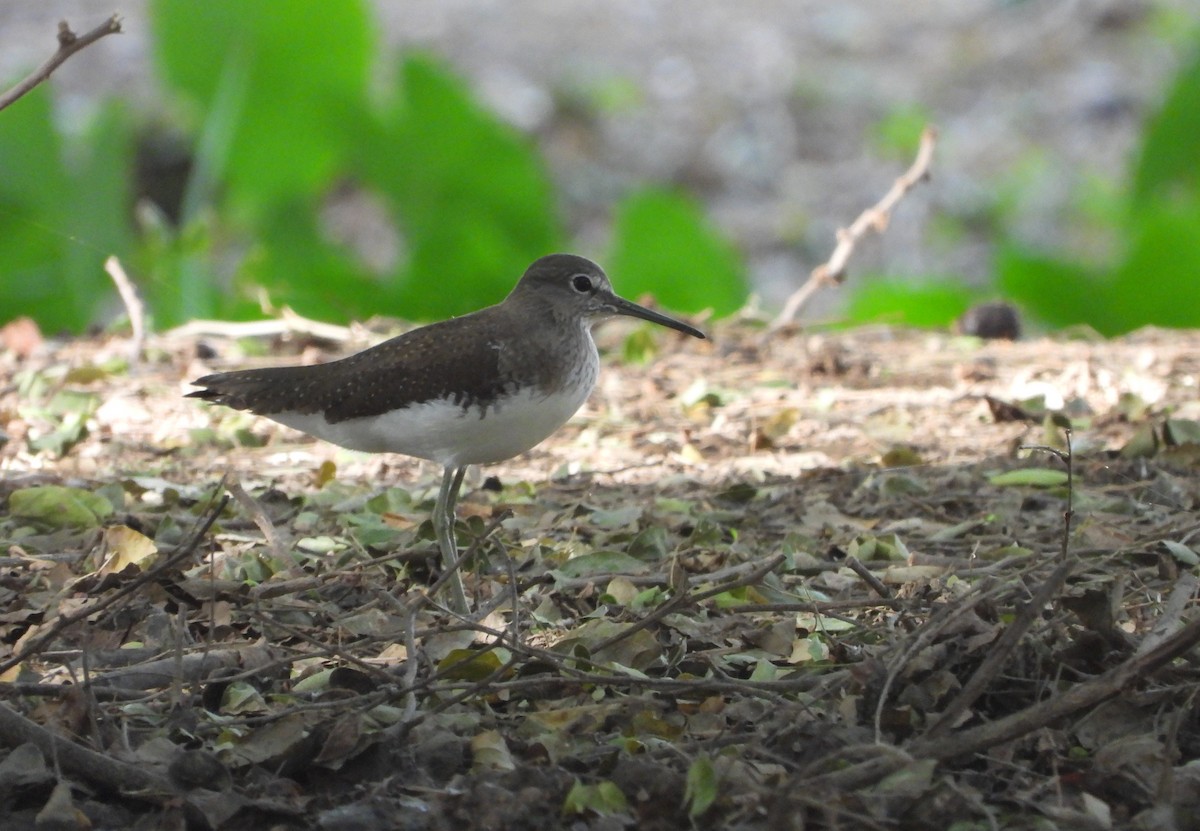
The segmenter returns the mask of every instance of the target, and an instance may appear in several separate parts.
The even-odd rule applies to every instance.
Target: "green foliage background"
[[[379,59],[368,5],[362,0],[296,0],[285,5],[237,0],[150,0],[157,71],[172,97],[171,127],[182,130],[194,158],[178,226],[143,217],[135,233],[132,192],[135,120],[121,105],[109,102],[85,132],[69,143],[58,133],[46,85],[0,115],[0,186],[0,321],[28,313],[49,330],[79,331],[118,307],[101,263],[112,252],[120,256],[145,290],[157,327],[197,317],[245,318],[262,315],[263,291],[273,305],[288,305],[307,316],[338,321],[381,314],[425,320],[459,314],[501,299],[533,258],[571,247],[557,216],[554,189],[531,142],[475,103],[463,82],[430,56],[407,53],[373,85]],[[733,249],[705,222],[699,208],[680,194],[651,189],[618,206],[610,272],[623,294],[652,294],[676,310],[728,313],[738,309],[747,295],[743,269]],[[383,206],[398,235],[400,255],[382,271],[326,232],[320,216],[331,195],[349,189]],[[663,261],[686,264],[687,270],[661,268]],[[643,253],[640,242],[651,237],[656,245]],[[644,209],[648,199],[666,219]]]
[[[1033,250],[1010,237],[1001,223],[993,293],[1011,300],[1050,328],[1084,324],[1109,337],[1147,325],[1181,328],[1200,327],[1200,39],[1193,37],[1192,57],[1179,72],[1159,111],[1148,121],[1124,191],[1097,201],[1081,194],[1078,220],[1096,223],[1095,235],[1106,240],[1113,253],[1102,259],[1063,252]],[[854,294],[848,315],[853,323],[877,320],[916,325],[945,325],[963,312],[981,293],[964,288],[958,279],[931,279],[869,282]]]
[[[145,124],[119,101],[104,101],[84,129],[61,130],[46,84],[0,115],[0,321],[28,313],[48,330],[76,332],[121,312],[101,263],[115,252],[139,282],[159,328],[197,317],[246,318],[263,315],[264,298],[312,317],[341,321],[381,314],[424,320],[459,314],[501,299],[527,264],[547,252],[574,249],[559,219],[553,185],[532,143],[475,102],[463,81],[431,56],[409,52],[383,67],[366,0],[295,0],[287,4],[238,0],[149,0],[157,73],[170,96],[165,122],[182,136],[194,160],[177,225],[133,209],[135,143]],[[984,295],[1008,297],[1050,327],[1084,323],[1109,336],[1145,325],[1200,326],[1200,48],[1200,39],[1157,113],[1149,119],[1124,190],[1079,195],[1078,218],[1106,242],[1098,255],[1031,249],[1008,230],[1021,176],[997,191],[992,233],[998,242],[993,284],[986,292],[965,288],[955,276],[919,275],[900,280],[851,280],[848,320],[943,326]],[[683,194],[649,183],[614,205],[611,242],[600,257],[626,296],[652,295],[670,309],[728,314],[743,306],[748,292],[739,252],[707,222],[700,206]],[[380,210],[394,230],[396,255],[385,263],[365,261],[360,250],[331,234],[323,217],[332,199],[352,192]],[[877,152],[906,160],[928,114],[918,106],[901,106],[880,121],[873,137]]]
[[[1027,306],[1052,325],[1087,323],[1105,335],[1117,335],[1148,324],[1179,328],[1200,326],[1200,45],[1178,76],[1159,113],[1147,126],[1132,173],[1130,189],[1123,196],[1111,229],[1118,251],[1110,263],[1096,266],[1059,255],[1027,251],[1013,244],[1004,250],[998,265],[998,282],[1004,293]]]
[[[128,222],[114,220],[113,212],[128,203],[130,130],[119,105],[107,105],[83,135],[69,147],[55,129],[49,94],[42,87],[0,114],[0,230],[0,321],[21,314],[34,314],[44,328],[76,330],[93,318],[105,298],[111,297],[111,284],[100,267],[107,253],[130,250],[133,238]]]

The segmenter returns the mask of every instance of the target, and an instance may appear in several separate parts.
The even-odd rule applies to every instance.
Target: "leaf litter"
[[[0,397],[0,597],[1,826],[152,828],[869,828],[1200,827],[1197,591],[1200,334],[1148,330],[1114,342],[1070,338],[989,344],[947,335],[889,330],[767,335],[749,323],[727,323],[704,345],[614,323],[600,333],[608,364],[586,409],[540,448],[468,480],[457,530],[478,615],[458,620],[429,593],[443,577],[429,516],[439,472],[409,458],[345,453],[255,418],[181,399],[200,367],[194,340],[158,339],[147,364],[132,371],[119,362],[119,338],[44,344],[32,354],[0,354],[7,382]],[[274,343],[275,362],[306,344]],[[1070,471],[1047,450],[1063,453],[1071,427]]]

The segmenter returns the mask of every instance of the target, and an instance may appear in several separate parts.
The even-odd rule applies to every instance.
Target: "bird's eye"
[[[575,290],[580,293],[590,293],[593,289],[593,282],[587,275],[579,274],[572,277],[572,284]]]

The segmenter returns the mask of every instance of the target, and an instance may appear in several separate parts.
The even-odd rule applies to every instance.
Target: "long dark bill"
[[[687,324],[649,309],[614,294],[608,300],[608,305],[616,314],[638,318],[658,324],[704,340],[707,336],[699,330]]]

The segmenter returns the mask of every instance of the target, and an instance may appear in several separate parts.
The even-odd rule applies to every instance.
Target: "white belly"
[[[528,388],[490,405],[484,414],[478,406],[466,408],[445,400],[425,402],[381,415],[329,423],[321,414],[276,413],[268,416],[277,422],[350,449],[371,452],[393,452],[433,461],[448,467],[491,463],[509,459],[534,447],[565,423],[583,404],[591,390],[591,384],[580,384],[548,395],[535,388]]]

